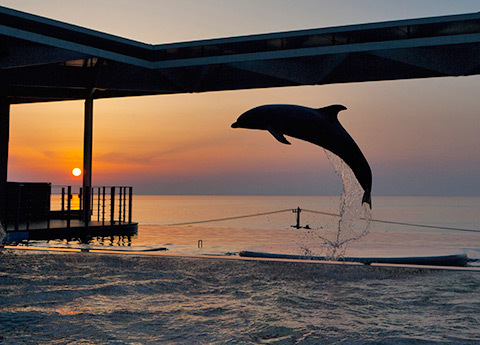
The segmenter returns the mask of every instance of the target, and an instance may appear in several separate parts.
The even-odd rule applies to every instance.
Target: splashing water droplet
[[[371,211],[367,203],[362,204],[363,190],[349,166],[339,157],[327,150],[325,152],[337,175],[342,179],[343,185],[342,195],[340,201],[339,210],[340,218],[336,227],[330,236],[324,231],[314,231],[313,235],[322,242],[322,247],[326,249],[326,258],[334,260],[341,260],[345,255],[349,244],[366,236],[369,232],[371,220]],[[302,249],[306,255],[313,255],[313,250],[304,245]],[[309,241],[313,240],[310,237]]]

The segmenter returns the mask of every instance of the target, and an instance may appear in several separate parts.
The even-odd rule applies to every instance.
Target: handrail
[[[90,207],[88,211],[83,209],[83,192],[82,187],[43,184],[43,195],[32,193],[28,183],[17,183],[18,187],[13,191],[17,205],[8,213],[2,223],[6,230],[19,230],[24,227],[28,230],[32,221],[46,223],[45,228],[50,229],[50,220],[64,220],[68,229],[72,226],[72,220],[78,220],[82,226],[88,227],[94,225],[109,225],[132,224],[133,187],[129,186],[95,186],[90,188]],[[85,212],[90,212],[91,221],[85,223]],[[41,218],[35,210],[42,207],[43,212]],[[43,198],[47,198],[47,202],[42,202]]]
[[[129,186],[92,186],[89,194],[91,198],[90,209],[91,219],[100,222],[104,225],[109,222],[110,225],[127,223],[128,224],[132,223],[133,187]],[[77,208],[72,208],[68,211],[77,211],[77,215],[80,216],[84,214],[85,210],[82,209],[82,199],[83,192],[80,187],[77,195],[78,201]],[[64,193],[62,192],[62,198],[61,203],[64,204]],[[71,197],[72,199],[75,194],[72,194]],[[63,189],[64,187],[59,187]]]

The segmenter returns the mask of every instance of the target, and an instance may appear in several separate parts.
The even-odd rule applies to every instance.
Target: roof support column
[[[7,99],[0,97],[0,221],[4,220],[6,215],[7,189],[8,156],[9,142],[10,109],[10,105]]]
[[[88,225],[91,219],[91,198],[92,176],[92,163],[93,141],[93,98],[87,98],[85,101],[84,130],[84,141],[83,164],[83,211],[85,225]]]

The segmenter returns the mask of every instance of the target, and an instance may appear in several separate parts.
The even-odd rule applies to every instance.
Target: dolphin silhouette
[[[372,173],[369,164],[358,146],[353,139],[338,121],[338,112],[348,109],[342,105],[332,105],[318,109],[295,105],[279,105],[263,105],[249,110],[240,115],[235,123],[231,124],[231,128],[239,128],[267,130],[280,142],[284,144],[290,144],[284,135],[297,138],[325,148],[339,157],[350,167],[364,191],[362,203],[367,202],[371,208]]]

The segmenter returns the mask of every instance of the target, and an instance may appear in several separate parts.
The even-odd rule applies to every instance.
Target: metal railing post
[[[64,201],[65,195],[65,187],[62,187],[62,193],[61,206],[62,216],[64,215],[65,209],[65,199]]]
[[[67,224],[67,228],[70,228],[71,207],[71,201],[72,195],[71,186],[68,186],[67,189]]]
[[[48,190],[47,198],[49,207],[47,213],[47,229],[50,229],[50,224],[51,212],[50,214],[52,201],[51,198],[51,186],[49,192]]]
[[[98,187],[97,198],[98,198],[97,207],[97,221],[100,221],[100,200],[101,202],[100,195],[100,187]]]
[[[127,187],[123,187],[123,221],[125,224],[125,220],[127,213],[126,214],[127,199]]]
[[[115,196],[115,187],[111,187],[111,195],[110,200],[111,204],[110,209],[111,215],[110,213],[111,223],[113,226],[114,222],[114,214]]]
[[[105,191],[106,189],[104,185],[102,188],[102,225],[104,225],[105,221]]]
[[[133,187],[129,187],[129,214],[128,219],[129,223],[132,223],[132,199]]]
[[[119,223],[123,222],[122,221],[122,196],[123,188],[121,187],[119,187]]]
[[[93,216],[94,204],[94,187],[90,187],[89,189],[90,201],[90,208],[88,213],[89,215],[89,222],[91,219],[92,214]]]

